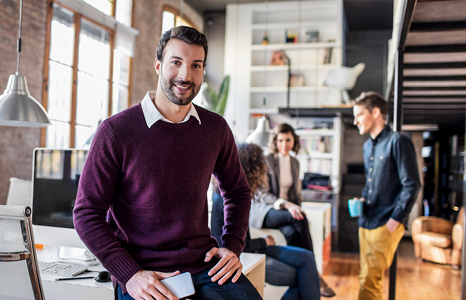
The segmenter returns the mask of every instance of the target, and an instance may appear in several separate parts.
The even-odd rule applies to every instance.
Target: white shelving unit
[[[302,86],[292,86],[290,90],[289,107],[319,107],[337,105],[341,103],[338,90],[323,86],[323,82],[330,69],[342,65],[344,40],[343,33],[343,9],[342,0],[299,1],[243,4],[227,4],[225,50],[225,74],[230,76],[230,91],[225,117],[239,142],[244,141],[250,131],[255,128],[251,118],[251,114],[277,114],[279,107],[286,107],[288,103],[288,65],[271,65],[273,51],[282,50],[290,60],[291,74],[300,76],[303,80]],[[310,32],[318,32],[318,40],[312,42],[307,39]],[[292,33],[297,37],[296,42],[286,43],[286,37]],[[331,48],[331,58],[324,63],[324,57],[328,54]],[[266,33],[268,42],[264,45],[263,40]],[[264,108],[264,97],[266,103]]]

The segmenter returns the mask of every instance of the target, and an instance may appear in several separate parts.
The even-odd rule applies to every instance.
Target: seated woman
[[[310,234],[308,221],[304,211],[301,206],[302,201],[301,186],[301,182],[299,178],[299,164],[298,160],[290,155],[290,151],[298,153],[300,147],[299,138],[295,133],[293,127],[285,123],[276,126],[271,136],[270,147],[272,153],[265,157],[268,169],[268,176],[269,190],[264,193],[256,193],[251,206],[250,219],[250,226],[260,229],[265,228],[279,229],[285,237],[289,246],[301,247],[308,250],[313,251],[312,239]],[[335,296],[335,292],[320,278],[321,294],[325,297],[330,297]]]
[[[289,288],[282,298],[287,300],[296,299],[309,299],[316,300],[320,299],[319,278],[313,253],[302,248],[289,246],[285,247],[281,246],[275,246],[275,240],[270,236],[257,239],[250,239],[249,230],[246,239],[246,246],[243,252],[261,253],[266,255],[266,282],[270,284],[281,286],[289,286]],[[246,174],[247,179],[251,187],[253,194],[267,185],[266,176],[267,170],[261,146],[252,144],[243,144],[238,146],[238,152],[242,166]],[[223,200],[219,193],[214,193],[213,198],[211,225],[212,234],[217,240],[221,244],[222,229],[224,225]]]

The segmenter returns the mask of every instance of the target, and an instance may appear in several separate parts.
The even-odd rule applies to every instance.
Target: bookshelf
[[[339,91],[322,85],[330,69],[341,66],[343,62],[343,53],[342,48],[344,44],[343,27],[343,6],[341,0],[329,0],[323,1],[311,0],[306,1],[273,2],[269,3],[231,4],[227,5],[226,18],[225,51],[225,74],[231,76],[229,97],[225,117],[239,142],[244,141],[248,134],[255,128],[254,119],[250,115],[259,114],[277,114],[280,107],[286,107],[288,103],[292,107],[307,107],[312,108],[328,106],[336,106],[341,103]],[[280,50],[289,59],[291,75],[298,79],[291,85],[288,98],[288,67],[286,59],[283,65],[271,65],[272,57]],[[268,43],[263,43],[266,35]]]

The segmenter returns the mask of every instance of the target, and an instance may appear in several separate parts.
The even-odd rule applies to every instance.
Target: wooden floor
[[[401,241],[399,248],[396,289],[396,300],[431,300],[446,299],[453,300],[460,299],[461,287],[461,271],[455,270],[448,266],[427,262],[418,261],[414,256],[414,247],[411,239],[405,238]],[[336,253],[332,252],[330,262],[324,273],[324,279],[334,290],[338,295],[332,299],[344,300],[347,299],[357,299],[359,287],[358,279],[359,269],[359,254],[352,254]],[[384,299],[388,299],[388,270],[384,278]]]

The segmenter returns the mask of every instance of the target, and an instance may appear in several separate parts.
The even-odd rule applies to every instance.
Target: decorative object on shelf
[[[245,142],[248,143],[252,143],[260,145],[262,147],[268,147],[268,144],[270,136],[270,125],[269,121],[265,115],[263,115],[258,121],[257,128],[246,138]]]
[[[352,89],[354,86],[358,77],[363,71],[365,67],[365,63],[360,63],[352,68],[346,67],[340,67],[331,69],[328,74],[322,85],[326,86],[339,88],[341,95],[343,104],[351,105],[350,98],[347,91]]]
[[[302,74],[292,74],[290,78],[290,86],[293,87],[300,87],[304,86],[304,75]]]
[[[264,35],[262,40],[262,44],[264,45],[267,45],[268,43],[268,35],[266,30],[264,33]]]
[[[272,53],[271,65],[286,65],[288,62],[287,56],[283,50],[277,50]]]
[[[31,96],[28,90],[27,85],[26,77],[19,74],[21,45],[21,35],[22,15],[23,1],[21,0],[20,3],[19,28],[17,44],[17,68],[16,73],[10,76],[7,86],[4,92],[0,97],[0,125],[5,126],[32,127],[44,127],[52,124],[50,121],[45,110],[39,102]]]
[[[288,43],[297,43],[298,41],[298,35],[297,31],[293,29],[290,29],[285,31],[285,42]]]
[[[306,32],[306,43],[320,42],[319,41],[319,32],[316,30],[310,30]]]
[[[205,81],[202,85],[202,103],[204,107],[219,114],[223,116],[224,114],[228,97],[230,80],[230,75],[226,75],[223,80],[218,95]]]

